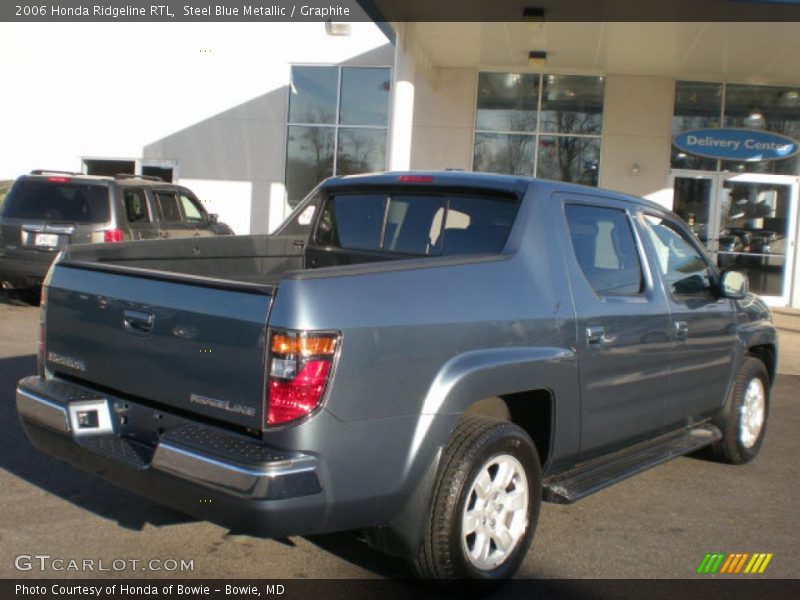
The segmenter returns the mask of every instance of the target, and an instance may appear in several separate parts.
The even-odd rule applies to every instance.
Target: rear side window
[[[601,295],[627,295],[640,293],[643,288],[642,271],[636,244],[628,218],[623,210],[585,205],[566,205],[565,210],[574,252],[582,271],[594,291]]]
[[[104,186],[76,183],[59,183],[41,180],[22,180],[14,185],[4,204],[4,217],[11,218],[88,223],[103,223],[109,221],[110,209],[109,188]]]
[[[164,222],[182,222],[182,217],[177,197],[174,193],[164,192],[156,192],[156,201],[159,213],[159,219]]]
[[[205,218],[201,210],[192,198],[184,194],[180,194],[180,199],[185,217],[186,221],[193,223],[204,222]]]
[[[150,219],[146,201],[145,192],[140,189],[124,189],[124,202],[128,223],[149,223]]]
[[[321,245],[355,250],[384,251],[410,255],[450,255],[500,252],[504,246],[516,214],[516,201],[509,198],[490,198],[441,194],[399,194],[342,194],[331,197],[326,204],[320,217],[316,240]]]

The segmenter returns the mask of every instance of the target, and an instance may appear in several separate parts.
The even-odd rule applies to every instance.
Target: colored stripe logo
[[[773,557],[773,553],[725,553],[718,552],[714,553],[707,553],[696,570],[697,574],[762,574]]]

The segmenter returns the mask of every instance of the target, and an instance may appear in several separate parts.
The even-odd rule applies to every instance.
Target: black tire
[[[25,288],[14,290],[14,295],[19,301],[32,306],[39,306],[40,302],[41,291],[41,287],[36,287],[32,288]]]
[[[419,577],[445,582],[472,582],[472,591],[488,591],[514,575],[529,549],[537,523],[541,501],[541,467],[535,446],[525,431],[512,423],[483,417],[464,417],[455,428],[442,458],[442,464],[434,489],[434,497],[425,536],[413,565]],[[495,568],[479,569],[468,558],[465,546],[473,533],[461,540],[465,505],[470,501],[479,502],[473,493],[472,486],[479,474],[489,465],[485,472],[491,473],[493,460],[504,460],[509,463],[507,456],[511,456],[522,466],[527,484],[527,526],[521,518],[526,512],[521,508],[516,511],[515,528],[518,533],[520,524],[525,527],[510,551]],[[504,491],[514,494],[522,478],[515,477]],[[505,517],[502,504],[492,505]],[[499,552],[496,544],[491,552]],[[493,537],[490,544],[495,544]]]
[[[715,423],[721,430],[723,435],[722,439],[712,445],[709,450],[709,457],[717,461],[732,464],[743,464],[752,461],[758,453],[764,440],[769,412],[769,400],[770,380],[766,367],[762,361],[753,357],[746,357],[738,373],[730,396],[720,415],[715,419]],[[763,412],[763,422],[755,441],[748,444],[744,443],[742,438],[743,416],[742,409],[749,385],[756,380],[760,381],[764,399]]]

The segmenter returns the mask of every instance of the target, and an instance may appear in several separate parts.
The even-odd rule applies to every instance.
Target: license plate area
[[[74,435],[79,436],[87,435],[108,434],[113,432],[110,409],[107,400],[103,399],[68,403],[68,408],[69,418],[71,429]]]
[[[34,246],[38,247],[51,248],[56,248],[59,244],[59,238],[58,234],[40,233],[35,233],[34,236]]]

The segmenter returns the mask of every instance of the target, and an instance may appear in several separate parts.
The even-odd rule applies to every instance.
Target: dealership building
[[[380,0],[368,5],[377,22],[327,23],[136,23],[1,24],[0,49],[11,58],[7,80],[16,82],[4,99],[3,129],[6,133],[0,177],[5,179],[39,167],[109,174],[127,172],[156,175],[185,184],[238,233],[271,232],[314,185],[327,176],[384,170],[455,169],[517,174],[604,187],[652,199],[682,216],[723,267],[746,271],[753,289],[774,306],[800,306],[800,263],[797,252],[800,175],[800,22],[558,22],[537,11],[505,22],[382,22]],[[107,77],[77,77],[83,68]]]

